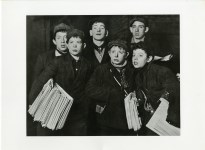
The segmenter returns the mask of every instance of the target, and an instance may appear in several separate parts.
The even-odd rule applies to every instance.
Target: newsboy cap
[[[113,46],[117,46],[122,48],[126,51],[128,52],[127,42],[123,40],[117,39],[118,40],[114,40],[108,43],[108,45],[109,51]]]
[[[101,16],[99,17],[97,17],[90,20],[88,25],[91,30],[93,24],[96,23],[100,22],[104,24],[106,29],[108,28],[108,21],[105,17]]]
[[[138,21],[144,23],[145,26],[148,27],[148,22],[144,17],[140,16],[141,17],[135,17],[132,19],[131,19],[129,23],[130,27],[132,26],[135,21]]]
[[[61,23],[59,24],[54,27],[54,34],[56,34],[56,32],[61,31],[67,31],[71,29],[72,29],[72,28],[64,23]]]

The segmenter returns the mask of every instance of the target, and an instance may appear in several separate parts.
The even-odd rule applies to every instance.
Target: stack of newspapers
[[[127,95],[124,100],[125,106],[126,116],[129,130],[130,129],[134,129],[134,131],[138,131],[141,127],[141,120],[139,116],[137,115],[139,115],[137,107],[138,105],[135,93],[131,93]]]
[[[161,136],[167,136],[171,135],[175,136],[180,135],[180,128],[178,128],[168,123],[166,120],[168,113],[169,102],[163,98],[160,98],[161,103],[160,104],[156,110],[152,117],[146,125],[147,127],[156,133]]]
[[[64,125],[69,112],[73,102],[73,98],[64,91],[57,83],[53,84],[53,82],[51,78],[44,86],[43,88],[33,103],[30,107],[28,111],[34,118],[34,122],[35,121],[41,122],[42,126],[45,127],[46,127],[52,130],[56,130],[61,129]]]

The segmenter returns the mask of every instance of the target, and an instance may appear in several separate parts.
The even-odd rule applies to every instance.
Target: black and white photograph
[[[85,1],[81,0],[46,0],[42,1],[36,0],[29,1],[11,0],[1,1],[1,22],[0,26],[1,38],[0,42],[1,48],[1,93],[0,110],[1,122],[0,126],[1,138],[0,146],[4,150],[56,150],[60,149],[77,150],[103,150],[150,149],[157,150],[190,149],[203,150],[205,146],[204,142],[205,136],[205,121],[204,116],[205,96],[204,92],[205,78],[204,62],[205,4],[203,0],[182,0],[174,1],[132,0],[120,1],[111,0],[97,1],[89,0]]]
[[[27,122],[27,135],[48,136],[137,136],[163,135],[161,136],[180,136],[180,63],[179,59],[180,49],[179,50],[180,40],[179,30],[180,22],[180,15],[86,15],[66,16],[27,16],[27,44],[27,107],[28,111]],[[59,90],[57,86],[62,87]]]

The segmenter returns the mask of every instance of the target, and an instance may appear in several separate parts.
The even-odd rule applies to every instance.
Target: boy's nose
[[[72,45],[75,47],[77,47],[77,44],[75,43]]]
[[[64,37],[61,41],[62,43],[66,43],[64,42],[66,41]]]
[[[135,31],[137,31],[138,33],[139,29],[138,26]]]

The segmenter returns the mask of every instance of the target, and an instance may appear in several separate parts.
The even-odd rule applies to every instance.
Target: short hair
[[[66,32],[72,29],[74,27],[70,26],[69,26],[64,23],[61,23],[59,24],[54,27],[53,34],[53,36],[54,34],[53,39],[55,39],[57,31],[58,32]]]
[[[141,16],[142,17],[135,17],[132,19],[131,19],[129,23],[130,27],[132,26],[135,21],[138,21],[144,23],[145,27],[148,27],[149,26],[148,23],[147,19]]]
[[[92,29],[93,24],[98,23],[103,23],[105,26],[106,31],[108,28],[108,22],[106,18],[102,17],[97,17],[95,18],[94,18],[90,20],[88,25],[90,30],[91,29]]]
[[[142,42],[138,42],[140,43],[135,43],[131,45],[131,50],[133,54],[133,51],[137,49],[141,49],[146,53],[148,57],[151,56],[153,56],[153,53],[152,46],[148,45],[149,44]]]
[[[79,37],[81,40],[83,44],[85,41],[85,36],[83,31],[76,29],[71,29],[73,30],[69,30],[67,33],[67,40],[68,42],[70,38],[75,37]]]
[[[110,50],[113,46],[117,46],[124,49],[127,53],[128,51],[127,42],[123,40],[119,39],[115,40],[114,40],[108,43],[108,49]]]

